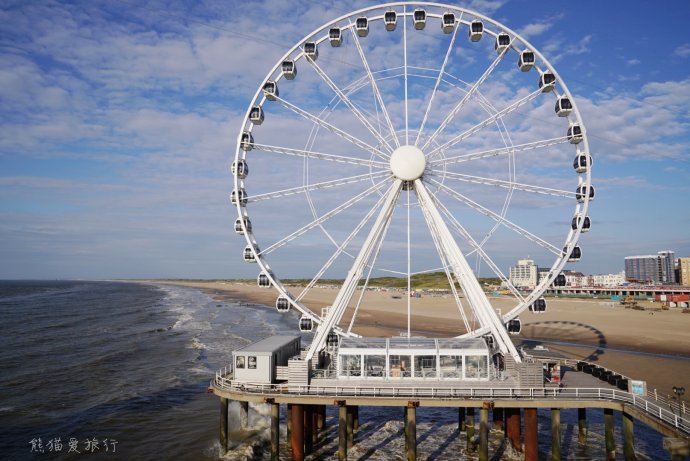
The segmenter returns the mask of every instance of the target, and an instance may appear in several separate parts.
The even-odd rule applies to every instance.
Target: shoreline
[[[616,306],[611,301],[555,298],[547,298],[548,312],[541,315],[522,313],[522,334],[515,336],[514,342],[529,341],[542,343],[552,350],[578,360],[588,360],[636,379],[645,379],[650,390],[657,388],[661,393],[670,393],[673,386],[690,386],[690,315],[675,311],[637,311]],[[358,315],[354,331],[365,336],[396,336],[407,327],[407,315],[399,313],[404,300],[393,298],[389,292],[373,292],[371,296],[377,308],[362,309]],[[273,308],[277,291],[247,284],[224,282],[158,280],[141,280],[140,283],[181,286],[198,289],[217,301],[253,304]],[[415,325],[411,332],[418,335],[453,336],[463,333],[464,329],[455,308],[449,308],[446,298],[427,296],[413,300],[418,306],[413,309],[412,321]],[[337,290],[333,288],[313,288],[303,300],[313,311],[327,306]],[[507,306],[508,299],[490,298],[494,307]],[[346,315],[340,325],[346,325],[350,318]]]

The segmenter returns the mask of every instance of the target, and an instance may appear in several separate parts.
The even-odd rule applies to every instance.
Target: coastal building
[[[588,276],[588,286],[597,287],[615,287],[620,286],[626,282],[625,271],[620,272],[615,274],[596,274]]]
[[[562,272],[566,279],[566,286],[573,287],[578,287],[587,286],[587,277],[582,272],[567,270],[562,271]]]
[[[625,276],[627,281],[637,283],[676,284],[675,267],[675,256],[672,250],[659,251],[657,255],[629,256],[625,258]]]
[[[679,279],[678,281],[681,285],[686,286],[690,286],[690,257],[682,257],[678,259]]]
[[[530,259],[522,259],[524,260],[519,260],[517,265],[510,268],[510,274],[509,279],[512,285],[516,287],[522,287],[531,289],[535,288],[538,282],[538,266]]]

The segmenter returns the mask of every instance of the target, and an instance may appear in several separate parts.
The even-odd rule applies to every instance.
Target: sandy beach
[[[545,314],[536,315],[526,312],[521,315],[522,333],[514,337],[516,345],[525,340],[539,340],[552,350],[560,352],[570,357],[592,361],[636,379],[647,380],[648,389],[657,389],[662,395],[670,394],[673,386],[690,387],[690,314],[684,314],[678,309],[662,311],[652,303],[643,303],[647,310],[627,309],[610,300],[598,299],[591,300],[547,298],[548,308]],[[365,336],[396,336],[407,329],[407,299],[399,291],[366,291],[366,302],[360,310],[352,331]],[[426,295],[411,301],[411,332],[416,335],[441,337],[461,334],[464,330],[457,308],[450,296],[436,296]],[[218,300],[226,302],[234,301],[261,304],[273,308],[277,294],[276,290],[260,288],[254,285],[230,282],[178,281],[156,281],[198,288]],[[330,304],[337,293],[337,288],[312,288],[302,302],[316,312]],[[490,299],[494,307],[506,311],[511,305],[512,298],[496,297]],[[348,309],[340,325],[347,328],[352,309]],[[291,293],[301,293],[301,288],[293,286]]]

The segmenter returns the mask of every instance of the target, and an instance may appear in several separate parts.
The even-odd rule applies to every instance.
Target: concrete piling
[[[587,441],[587,429],[586,412],[586,408],[578,408],[578,440],[581,445],[586,445]]]
[[[524,453],[525,461],[538,461],[538,416],[536,408],[524,408]]]
[[[488,461],[489,457],[488,456],[488,406],[485,406],[480,409],[480,413],[479,438],[479,461]]]
[[[271,461],[279,461],[279,449],[280,443],[279,439],[280,425],[280,404],[272,402],[271,405]]]
[[[608,461],[615,461],[615,447],[614,430],[615,424],[613,410],[604,408],[604,413],[605,439],[605,459]]]
[[[219,437],[221,449],[223,453],[227,452],[228,446],[228,399],[221,396],[220,401],[220,420]]]
[[[475,450],[474,442],[475,428],[475,417],[474,419],[475,410],[472,406],[466,409],[466,431],[467,451],[472,452]]]
[[[466,430],[466,412],[464,407],[459,407],[458,410],[458,428],[459,432],[462,432]]]
[[[245,401],[240,401],[240,428],[244,430],[248,428],[248,424],[249,402]]]
[[[405,422],[405,429],[406,449],[407,461],[416,461],[416,407],[418,406],[418,402],[414,401],[409,401],[407,407]]]
[[[624,453],[624,457],[625,461],[636,461],[636,458],[634,446],[633,419],[631,415],[625,412],[622,413],[623,425]]]
[[[507,436],[513,449],[517,451],[522,451],[521,440],[521,410],[518,408],[506,408],[506,428]]]
[[[347,444],[348,448],[352,448],[354,444],[354,412],[352,406],[347,406],[346,417],[347,439]]]
[[[347,408],[344,401],[337,401],[336,403],[339,408],[338,416],[339,414],[339,432],[338,455],[338,461],[345,461],[347,458],[348,438],[347,433]]]
[[[560,413],[560,409],[556,408],[551,408],[551,425],[552,447],[552,461],[561,461],[561,434]]]
[[[313,450],[313,437],[314,433],[313,422],[313,405],[304,405],[304,454],[307,455],[311,454]]]

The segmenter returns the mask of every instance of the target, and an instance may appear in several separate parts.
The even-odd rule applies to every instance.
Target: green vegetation
[[[432,289],[449,289],[448,279],[445,272],[434,272],[432,273],[416,274],[411,277],[411,286],[413,290]],[[403,277],[379,277],[370,279],[368,287],[402,288],[407,288],[407,278]],[[499,278],[480,278],[479,281],[482,286],[491,285],[499,286],[501,282]],[[306,279],[281,279],[283,284],[306,285],[310,281]],[[319,281],[319,285],[342,285],[343,279],[323,279]]]

